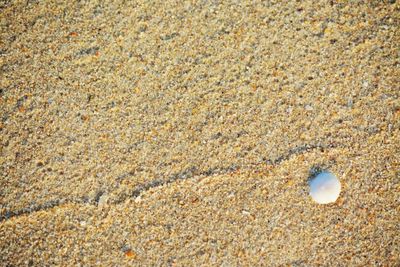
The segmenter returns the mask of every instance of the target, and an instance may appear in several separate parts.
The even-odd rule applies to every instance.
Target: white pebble
[[[104,194],[102,195],[101,196],[98,201],[98,206],[102,206],[106,204],[107,204],[109,198],[108,195]]]
[[[306,105],[305,108],[305,110],[310,111],[314,110],[312,109],[314,108],[310,105]]]
[[[337,177],[333,174],[329,172],[322,172],[312,179],[309,184],[310,186],[310,195],[314,201],[320,204],[326,204],[331,203],[336,201],[339,196],[341,190],[341,186],[340,182]]]

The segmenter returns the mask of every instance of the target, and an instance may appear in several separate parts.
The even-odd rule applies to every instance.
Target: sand
[[[0,266],[380,266],[400,266],[400,99],[399,82],[400,4],[395,1],[342,2],[330,1],[272,2],[250,1],[115,1],[110,2],[0,1],[0,97]],[[319,205],[312,201],[308,191],[308,178],[322,170],[332,171],[342,182],[342,193],[334,204]]]

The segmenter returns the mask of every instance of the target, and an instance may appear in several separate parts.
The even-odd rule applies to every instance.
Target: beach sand
[[[375,266],[400,266],[400,140],[399,1],[344,2],[330,1],[271,2],[251,1],[116,1],[110,2],[0,1],[0,97],[0,266]],[[335,173],[342,183],[342,191],[336,203],[318,206],[309,196],[308,179],[323,169]]]

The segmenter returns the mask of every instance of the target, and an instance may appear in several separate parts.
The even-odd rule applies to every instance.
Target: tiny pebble
[[[108,195],[104,194],[99,198],[98,203],[99,206],[103,206],[103,205],[107,204],[109,198]]]
[[[314,108],[310,105],[306,105],[305,108],[305,110],[310,111],[314,110],[312,109]]]

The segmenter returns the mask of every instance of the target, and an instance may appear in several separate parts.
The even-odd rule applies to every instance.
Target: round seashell
[[[331,203],[336,201],[341,191],[341,184],[337,177],[333,174],[329,172],[322,172],[317,175],[309,182],[310,190],[310,195],[314,201],[320,204],[326,204]]]

